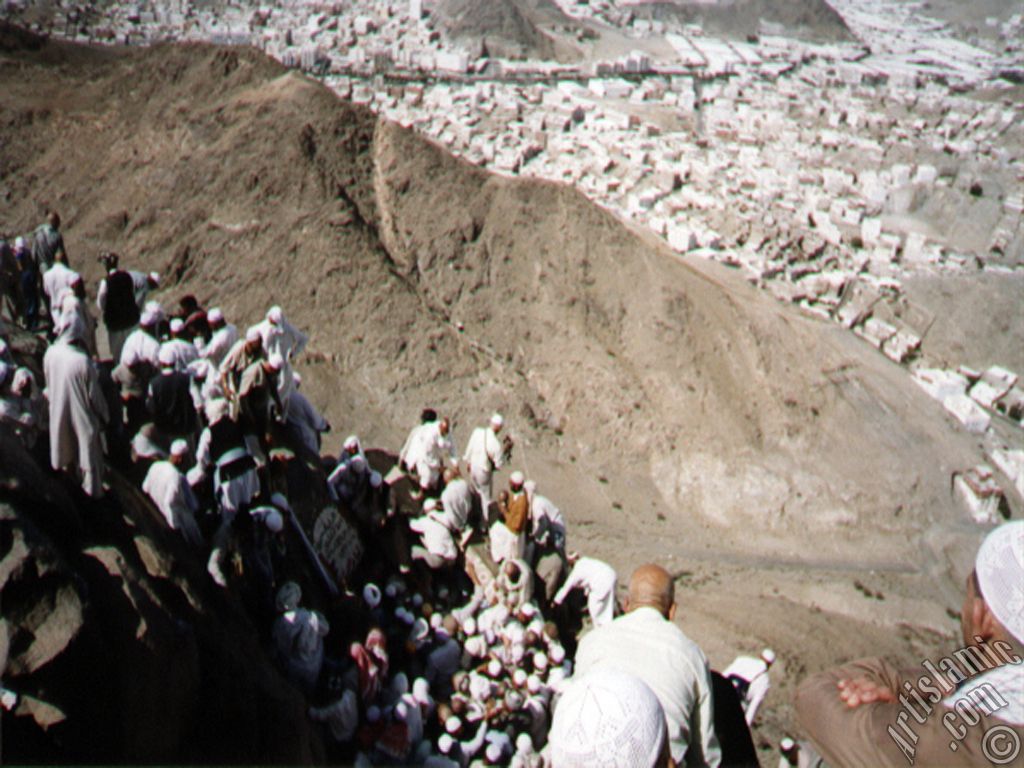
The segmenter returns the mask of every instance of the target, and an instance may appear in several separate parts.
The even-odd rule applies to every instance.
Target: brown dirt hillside
[[[70,258],[96,288],[99,250],[116,249],[129,267],[160,270],[168,277],[158,297],[170,303],[189,291],[247,325],[275,302],[312,337],[300,365],[308,389],[339,432],[359,431],[369,445],[397,446],[425,404],[453,414],[459,441],[494,409],[505,411],[517,443],[515,459],[566,512],[574,545],[607,559],[624,575],[647,558],[666,562],[680,575],[683,626],[705,647],[716,666],[770,642],[782,658],[760,735],[773,738],[792,726],[787,697],[800,672],[871,651],[914,658],[939,646],[955,625],[946,610],[955,607],[966,558],[979,537],[950,497],[950,474],[978,462],[977,441],[957,430],[901,369],[849,334],[781,307],[722,267],[677,258],[567,187],[491,176],[413,134],[338,99],[319,85],[246,50],[190,46],[94,51],[50,43],[37,51],[8,46],[0,52],[0,225],[12,232],[28,231],[51,205],[61,211]]]

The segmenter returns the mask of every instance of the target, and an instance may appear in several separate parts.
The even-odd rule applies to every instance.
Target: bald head
[[[629,586],[628,605],[628,612],[641,607],[652,607],[670,620],[675,613],[674,584],[672,577],[664,568],[655,564],[646,564],[637,568],[632,575]]]

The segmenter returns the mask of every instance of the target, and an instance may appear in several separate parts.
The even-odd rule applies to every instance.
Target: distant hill
[[[700,24],[707,32],[734,37],[744,37],[758,32],[762,23],[777,26],[779,33],[788,36],[820,41],[852,40],[852,35],[842,18],[825,0],[721,0],[717,2],[695,2],[691,0],[677,0],[666,2],[641,3],[631,7],[637,17]]]
[[[481,43],[490,54],[513,58],[560,58],[566,54],[560,45],[542,30],[545,25],[555,24],[572,25],[572,20],[567,17],[549,0],[439,0],[434,12],[440,26],[450,37],[465,43]]]

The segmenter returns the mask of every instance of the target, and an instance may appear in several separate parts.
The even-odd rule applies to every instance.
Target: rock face
[[[311,763],[323,754],[320,740],[306,721],[304,699],[282,679],[270,661],[258,632],[236,602],[213,586],[199,559],[163,522],[137,490],[115,475],[113,492],[100,502],[88,499],[44,470],[7,431],[0,430],[0,642],[0,671],[4,685],[21,694],[17,708],[3,714],[3,755],[6,762],[97,762],[134,763],[247,762]]]

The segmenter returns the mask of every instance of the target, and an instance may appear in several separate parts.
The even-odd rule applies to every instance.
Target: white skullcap
[[[528,676],[526,682],[527,690],[532,694],[536,694],[541,690],[542,684],[540,677],[534,674]]]
[[[664,712],[654,693],[638,678],[609,668],[597,668],[571,684],[564,693],[554,713],[549,739],[553,768],[583,768],[631,766],[642,768],[655,765],[661,755],[666,735],[666,726]]]
[[[159,286],[160,282],[160,274],[154,271],[149,273],[148,277],[150,281],[152,281],[155,285]]]
[[[369,480],[371,487],[375,488],[379,488],[382,484],[383,480],[382,475],[378,472],[374,470],[370,472],[370,476]]]
[[[283,312],[280,306],[275,305],[268,310],[266,318],[269,322],[275,325],[279,325],[283,319]]]
[[[15,249],[21,250],[21,249],[25,248],[25,240],[23,236],[18,236],[15,240]]]
[[[776,654],[773,650],[769,648],[765,648],[761,654],[761,659],[768,664],[772,664],[776,659]]]
[[[490,425],[495,429],[503,427],[504,421],[502,415],[498,413],[494,413],[490,419]]]
[[[993,615],[1017,641],[1024,642],[1024,521],[1014,521],[998,526],[987,535],[978,552],[975,563],[978,586],[982,597]]]
[[[176,457],[181,457],[187,455],[189,451],[189,445],[184,439],[175,439],[170,446],[170,455]]]
[[[278,353],[274,353],[269,356],[268,363],[269,367],[274,371],[280,371],[284,366],[284,358]]]
[[[142,312],[140,319],[140,325],[148,327],[157,324],[160,319],[160,315],[148,307]]]
[[[480,658],[484,656],[486,652],[486,644],[484,638],[478,634],[467,638],[464,644],[465,651],[471,656],[475,658]]]
[[[267,528],[271,533],[280,533],[283,529],[284,523],[283,518],[279,511],[275,509],[266,514],[264,522]]]
[[[515,741],[516,750],[521,753],[529,752],[533,750],[533,743],[529,734],[525,733],[520,733],[517,737]]]
[[[467,635],[471,635],[475,634],[477,627],[477,623],[473,617],[469,617],[464,621],[462,626],[464,631]]]
[[[428,498],[423,504],[423,512],[427,513],[431,512],[436,511],[438,507],[438,503],[436,499],[432,498]]]
[[[359,442],[358,437],[354,435],[349,435],[345,440],[342,447],[346,450],[357,450],[359,446]]]
[[[411,634],[411,638],[415,641],[425,640],[428,636],[430,631],[430,627],[428,623],[424,618],[420,617],[415,620]]]
[[[496,677],[500,674],[502,670],[502,665],[497,659],[493,659],[488,663],[487,670],[488,675],[492,677]]]
[[[781,750],[785,752],[791,751],[795,746],[794,742],[790,737],[786,737],[781,740],[780,745]]]
[[[293,381],[296,387],[300,386],[302,382],[302,378],[301,374],[297,371],[293,371]]]
[[[366,713],[367,721],[371,723],[375,723],[379,721],[381,717],[381,711],[379,707],[375,705],[371,705],[367,708]]]
[[[424,678],[420,677],[413,682],[412,689],[412,695],[415,700],[422,704],[426,704],[430,703],[431,699],[429,692],[429,682]]]
[[[213,308],[208,312],[207,317],[209,322],[214,323],[220,322],[224,321],[224,314],[220,308]]]
[[[501,759],[503,755],[503,750],[500,744],[491,741],[488,745],[485,751],[485,756],[488,762],[493,763],[498,763]]]
[[[549,648],[549,655],[552,662],[556,664],[561,664],[565,658],[565,652],[564,647],[559,644],[552,644]]]
[[[511,473],[509,480],[511,485],[516,486],[522,486],[525,481],[525,475],[520,471],[515,471]]]
[[[300,603],[302,594],[301,588],[295,581],[288,581],[278,591],[276,601],[278,612],[284,612],[296,609]]]
[[[404,723],[407,719],[409,710],[408,706],[404,701],[400,701],[395,705],[394,713],[397,720]]]
[[[504,633],[505,637],[513,643],[522,643],[525,637],[525,630],[519,622],[514,621],[506,624]]]
[[[183,330],[184,326],[184,321],[179,318],[173,318],[170,323],[170,329],[172,333],[178,333]]]
[[[172,349],[170,349],[167,345],[163,345],[159,350],[158,355],[158,360],[161,366],[173,366],[175,362],[175,357]]]
[[[542,652],[536,652],[533,656],[533,662],[534,668],[542,671],[547,669],[549,662],[548,656]]]
[[[447,718],[445,722],[445,729],[448,734],[452,734],[457,732],[461,726],[461,721],[458,717],[453,715]]]
[[[454,740],[447,732],[438,738],[437,747],[442,754],[448,754],[451,750],[454,744]]]
[[[538,612],[537,607],[532,603],[528,602],[520,606],[520,613],[528,619],[530,619],[536,616]]]
[[[528,678],[527,674],[524,670],[520,669],[516,669],[513,675],[513,682],[517,687],[521,687],[526,683]]]
[[[438,612],[434,612],[430,618],[430,624],[433,629],[438,629],[442,628],[443,624],[443,616]]]
[[[230,408],[229,402],[223,398],[216,398],[208,401],[205,405],[205,412],[209,423],[212,424],[217,422],[229,414]]]
[[[369,583],[364,586],[362,594],[364,600],[371,609],[377,608],[381,601],[381,591],[379,587],[373,583]]]
[[[155,300],[149,300],[144,306],[144,310],[148,310],[156,314],[159,319],[164,319],[164,311],[160,302]]]
[[[526,648],[521,644],[517,643],[511,646],[511,656],[512,662],[517,664],[522,662],[524,660],[526,653]]]
[[[256,326],[251,326],[246,330],[245,341],[250,342],[261,341],[262,339],[259,330]]]

